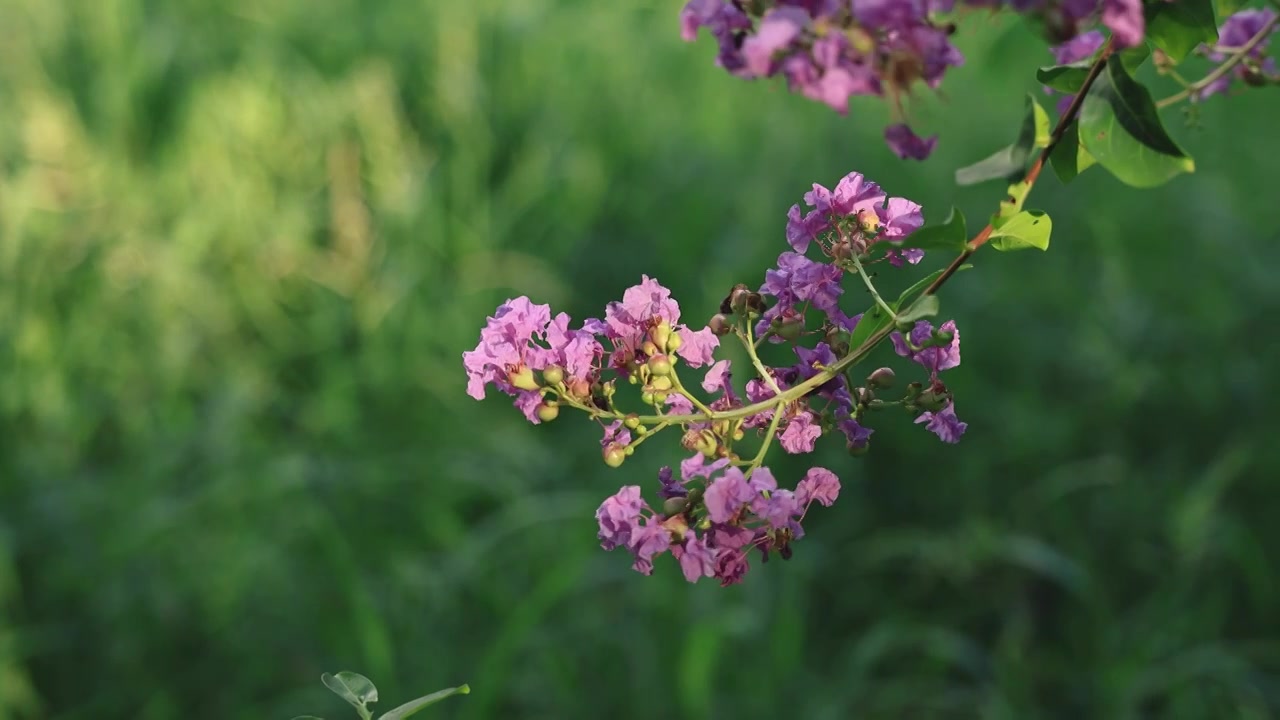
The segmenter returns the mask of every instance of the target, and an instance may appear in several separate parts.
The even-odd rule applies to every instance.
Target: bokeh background
[[[909,105],[919,127],[943,134],[939,151],[925,163],[900,162],[883,147],[884,104],[857,100],[848,119],[769,84],[735,81],[714,66],[710,40],[687,46],[678,37],[679,1],[417,0],[402,2],[0,0],[0,719],[352,717],[317,681],[322,671],[359,670],[380,685],[385,706],[464,681],[474,690],[423,715],[448,718],[1264,718],[1280,716],[1280,487],[1276,370],[1280,367],[1280,215],[1275,206],[1278,93],[1260,90],[1206,103],[1196,130],[1167,110],[1171,129],[1198,160],[1198,171],[1157,190],[1131,190],[1095,169],[1067,188],[1048,174],[1032,196],[1056,221],[1050,253],[986,254],[945,290],[942,312],[962,326],[965,363],[948,375],[970,432],[953,447],[892,414],[880,421],[871,456],[850,459],[834,441],[813,457],[773,462],[792,481],[813,461],[838,470],[846,485],[837,506],[812,513],[794,560],[755,566],[744,586],[686,585],[669,557],[646,579],[597,545],[593,509],[623,483],[655,488],[655,469],[680,457],[674,442],[654,442],[616,471],[601,464],[595,426],[576,416],[532,428],[500,397],[477,403],[466,396],[460,359],[497,303],[521,293],[585,318],[649,272],[674,290],[689,319],[707,317],[733,282],[758,283],[783,246],[784,212],[808,187],[858,169],[941,220],[953,203],[975,219],[990,213],[1002,187],[955,188],[951,172],[1012,140],[1034,67],[1051,56],[1016,18],[970,17],[956,37],[969,62],[948,75],[943,97],[919,91]]]

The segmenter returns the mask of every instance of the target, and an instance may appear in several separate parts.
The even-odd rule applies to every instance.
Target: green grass
[[[713,66],[710,43],[681,44],[675,17],[680,3],[500,2],[7,2],[0,8],[0,719],[345,717],[348,711],[318,683],[321,672],[351,669],[372,677],[389,703],[468,681],[474,692],[432,708],[435,718],[1268,718],[1280,713],[1280,588],[1272,570],[1280,540],[1272,509],[1280,467],[1275,418],[1280,225],[1273,204],[1276,96],[1259,91],[1206,104],[1201,133],[1170,123],[1199,170],[1156,191],[1130,190],[1094,169],[1066,189],[1047,176],[1028,202],[1053,214],[1052,252],[985,255],[943,293],[943,311],[963,328],[965,362],[950,378],[969,432],[961,446],[943,446],[904,419],[882,421],[870,457],[851,460],[833,442],[814,458],[776,460],[780,478],[795,478],[811,460],[836,469],[846,482],[839,504],[814,514],[794,560],[755,567],[743,587],[687,586],[669,561],[643,579],[620,554],[599,551],[592,511],[621,484],[652,484],[658,465],[680,458],[674,443],[652,442],[618,471],[603,467],[592,426],[573,416],[532,428],[502,399],[468,399],[459,358],[497,303],[520,293],[586,318],[648,272],[675,290],[687,319],[709,316],[733,282],[755,283],[782,249],[785,210],[810,186],[858,169],[941,220],[953,203],[975,220],[994,210],[1000,187],[954,188],[950,173],[1012,139],[1034,67],[1050,55],[1012,19],[968,22],[959,38],[969,63],[948,77],[945,100],[921,94],[911,106],[924,127],[943,131],[939,153],[922,165],[895,160],[879,138],[888,113],[879,102],[857,101],[847,119],[768,84],[736,81]]]

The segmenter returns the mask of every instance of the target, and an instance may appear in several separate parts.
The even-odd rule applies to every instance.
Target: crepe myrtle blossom
[[[735,285],[703,327],[687,324],[671,291],[649,275],[581,324],[525,297],[507,300],[488,318],[475,348],[462,353],[469,395],[482,400],[491,388],[508,396],[531,423],[551,422],[567,409],[583,412],[600,427],[600,451],[607,466],[619,467],[662,430],[676,437],[688,455],[678,466],[660,469],[652,507],[636,485],[627,485],[603,502],[595,515],[604,549],[625,548],[636,571],[650,575],[658,557],[669,552],[690,583],[709,576],[726,585],[742,581],[753,554],[789,558],[811,504],[832,505],[841,486],[832,470],[812,466],[792,488],[781,487],[765,460],[775,445],[789,455],[809,455],[826,443],[856,457],[870,451],[875,414],[896,407],[947,444],[957,442],[966,430],[940,374],[960,365],[959,333],[953,320],[936,327],[923,318],[889,334],[889,328],[860,334],[868,313],[848,311],[873,291],[871,275],[909,270],[923,254],[902,244],[923,225],[922,207],[906,198],[889,196],[879,185],[853,171],[830,188],[816,183],[789,212],[778,241],[781,252],[759,286]],[[853,368],[870,349],[851,345],[887,335],[903,365],[919,365],[922,381],[908,383],[901,396],[881,396],[893,392],[895,372],[886,366],[859,377]],[[723,341],[738,343],[750,362],[739,364],[714,356]],[[725,13],[725,27],[733,27],[733,13]],[[619,392],[630,383],[635,393]]]
[[[715,63],[737,77],[748,79],[780,77],[791,91],[847,114],[852,96],[880,96],[892,101],[896,117],[903,114],[901,99],[918,83],[937,90],[948,68],[964,65],[964,58],[949,38],[956,28],[947,16],[956,8],[955,0],[787,0],[746,2],[742,0],[689,0],[679,14],[681,36],[693,42],[702,28],[715,39],[718,49]],[[1038,19],[1054,42],[1067,44],[1081,34],[1101,35],[1088,27],[1100,23],[1110,30],[1118,49],[1141,44],[1146,32],[1141,0],[966,0],[959,5],[984,8],[1006,7]],[[924,160],[936,146],[937,135],[922,140],[906,123],[896,122],[885,130],[885,142],[900,158]]]
[[[645,575],[652,574],[654,558],[670,550],[687,581],[694,583],[704,577],[715,578],[723,586],[741,582],[750,565],[750,555],[757,550],[764,562],[774,553],[787,560],[792,554],[791,544],[805,535],[801,522],[813,503],[831,507],[840,493],[840,482],[832,471],[819,467],[810,468],[793,490],[781,489],[768,467],[758,467],[749,475],[724,463],[704,463],[700,454],[681,464],[683,483],[697,486],[684,495],[667,496],[660,511],[653,510],[642,498],[640,486],[627,486],[605,499],[596,512],[598,536],[605,551],[622,547],[633,556],[633,569]],[[663,468],[658,477],[665,490],[671,483],[672,468]]]

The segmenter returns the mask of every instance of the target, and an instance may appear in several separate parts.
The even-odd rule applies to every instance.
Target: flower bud
[[[686,508],[688,503],[686,497],[672,497],[665,500],[663,506],[663,514],[670,516],[682,513]]]
[[[650,357],[647,363],[649,371],[652,375],[661,378],[665,378],[671,374],[672,368],[671,361],[667,356],[658,354]]]
[[[922,409],[931,412],[937,412],[945,407],[950,398],[948,393],[944,391],[940,392],[931,388],[923,392],[915,398],[915,404]]]
[[[758,315],[763,313],[767,307],[762,295],[756,292],[751,292],[746,297],[745,305],[748,315]]]
[[[641,400],[643,404],[649,405],[653,405],[655,401],[655,394],[651,391],[643,391],[641,394]]]
[[[875,399],[874,394],[868,387],[859,387],[854,389],[854,397],[858,405],[866,405]]]
[[[726,335],[732,331],[733,326],[729,318],[724,314],[717,314],[712,317],[708,323],[708,327],[715,335],[720,336]]]
[[[667,353],[674,353],[682,346],[684,342],[681,336],[678,332],[672,332],[666,342],[664,347]]]
[[[894,371],[888,367],[882,367],[872,372],[867,378],[867,381],[870,386],[878,388],[891,388],[896,378]]]
[[[938,329],[933,331],[932,336],[932,344],[936,346],[945,346],[950,344],[954,338],[954,332],[947,330]]]
[[[526,366],[522,365],[508,371],[508,382],[515,388],[529,391],[538,390],[540,386],[537,384],[532,370]]]
[[[544,385],[553,386],[559,385],[564,380],[564,372],[562,368],[557,365],[550,365],[542,373]]]
[[[646,340],[641,347],[641,351],[647,356],[652,356],[660,353],[659,346],[650,340]]]
[[[605,464],[611,467],[616,468],[621,466],[625,460],[626,456],[624,449],[616,444],[611,444],[603,450],[603,457]]]
[[[554,420],[558,417],[559,411],[558,403],[551,401],[545,401],[537,407],[537,417],[543,422],[550,422]]]
[[[776,318],[771,325],[771,330],[778,336],[790,341],[796,340],[801,334],[804,329],[804,320],[800,317],[793,316],[786,318]]]
[[[923,388],[923,384],[917,381],[909,383],[906,387],[906,392],[905,399],[909,401],[914,399],[919,395]]]
[[[670,324],[664,319],[649,330],[648,336],[653,345],[659,350],[665,347],[672,332]],[[646,349],[646,353],[652,355],[658,351],[650,352]]]
[[[567,386],[568,395],[580,399],[585,399],[590,396],[591,387],[587,380],[580,378],[575,378],[570,380]]]
[[[623,423],[625,427],[631,430],[635,430],[642,424],[639,417],[636,413],[631,413],[624,418]]]
[[[669,391],[673,388],[673,384],[671,378],[667,376],[658,377],[652,378],[648,385],[651,390],[655,392]]]

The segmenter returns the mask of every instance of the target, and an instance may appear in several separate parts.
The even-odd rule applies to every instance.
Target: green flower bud
[[[776,319],[771,325],[774,334],[786,340],[794,340],[798,338],[804,329],[804,319],[797,316],[785,319]]]
[[[905,399],[910,401],[917,397],[923,389],[922,383],[918,382],[911,382],[906,387]]]
[[[943,346],[948,345],[954,340],[954,332],[946,330],[935,330],[932,334],[932,344],[936,346]]]
[[[665,347],[672,333],[672,329],[669,323],[664,319],[650,329],[648,336],[655,348],[660,349]],[[657,352],[650,353],[647,349],[645,353],[652,355]]]
[[[682,338],[678,332],[672,332],[666,342],[665,349],[668,353],[673,353],[680,349],[684,342]]]
[[[647,356],[652,356],[660,353],[658,345],[650,340],[646,340],[641,347],[641,351]]]
[[[559,411],[558,403],[551,401],[545,401],[537,407],[537,416],[543,422],[550,422],[554,420],[558,417]]]
[[[915,404],[922,409],[932,412],[937,412],[944,408],[950,399],[948,393],[940,393],[930,389],[923,392],[915,398]]]
[[[540,386],[536,382],[533,371],[526,366],[521,365],[518,369],[513,369],[508,372],[508,380],[511,385],[519,389],[529,391],[538,390]]]
[[[888,367],[881,367],[870,374],[867,379],[868,384],[877,388],[888,388],[892,387],[896,376],[893,370]]]
[[[663,514],[670,516],[679,514],[683,512],[687,505],[687,498],[683,497],[673,497],[665,500],[663,506]]]
[[[651,375],[664,378],[670,375],[672,371],[672,365],[670,359],[664,355],[655,355],[650,357],[647,363]]]
[[[544,385],[554,386],[559,385],[564,380],[564,373],[563,369],[556,365],[551,365],[546,368],[542,374]]]
[[[615,444],[611,444],[603,450],[603,457],[605,464],[611,467],[616,468],[621,466],[625,460],[626,456],[624,449]]]
[[[668,391],[673,388],[673,384],[671,378],[667,376],[655,377],[651,379],[648,385],[654,392]]]
[[[653,405],[655,401],[655,394],[650,391],[645,391],[641,393],[641,400],[643,404],[649,405]]]
[[[624,418],[623,423],[625,427],[631,430],[635,430],[642,424],[639,417],[636,413],[631,413]]]

